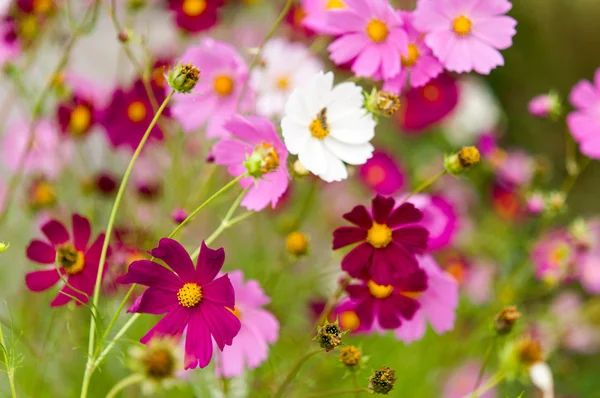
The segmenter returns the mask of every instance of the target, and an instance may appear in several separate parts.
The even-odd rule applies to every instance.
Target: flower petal
[[[336,229],[333,233],[333,245],[332,249],[335,250],[357,242],[364,241],[367,236],[367,231],[361,228],[345,226]]]
[[[25,279],[26,284],[29,289],[34,292],[38,292],[43,291],[48,289],[54,285],[60,280],[60,276],[56,269],[52,268],[52,269],[36,271],[26,274]]]
[[[203,300],[207,300],[213,303],[231,308],[235,307],[235,292],[227,274],[226,274],[207,284],[202,285],[202,290]]]
[[[151,254],[155,257],[163,261],[176,273],[185,281],[196,281],[196,272],[193,263],[189,255],[183,246],[175,240],[167,238],[162,238],[159,242],[159,246],[151,251]]]
[[[387,219],[395,204],[394,198],[390,197],[385,197],[381,195],[377,195],[372,201],[372,210],[374,221],[380,224],[386,224]]]
[[[32,240],[26,250],[26,254],[28,258],[32,261],[42,264],[54,264],[56,257],[56,253],[55,248],[43,241],[39,240]]]
[[[341,268],[354,278],[363,278],[368,277],[367,268],[371,260],[374,249],[369,243],[361,243],[353,249],[342,259]]]
[[[209,284],[216,276],[221,269],[224,263],[225,255],[224,249],[220,248],[216,250],[213,250],[207,247],[204,241],[202,241],[199,256],[197,261],[196,276],[197,280],[200,284],[202,286]]]
[[[392,234],[392,239],[397,242],[410,247],[414,251],[418,251],[418,252],[426,250],[428,247],[428,243],[429,233],[424,227],[420,226],[411,226],[407,227],[404,227],[394,230]]]
[[[175,307],[179,305],[176,293],[171,291],[167,291],[159,288],[151,287],[144,292],[138,299],[134,305],[127,311],[130,312],[144,313],[158,315],[166,313],[175,309]]]
[[[84,252],[85,251],[91,235],[91,227],[89,222],[86,218],[81,216],[77,214],[73,214],[72,219],[73,236],[73,240],[74,246],[76,250]]]
[[[41,227],[42,231],[54,246],[62,244],[70,240],[69,234],[63,224],[56,220],[50,220]]]
[[[153,337],[172,336],[180,337],[189,321],[192,314],[192,310],[182,306],[178,306],[173,310],[168,313],[152,328],[140,339],[140,343],[147,344]]]
[[[351,211],[343,215],[343,218],[348,221],[363,228],[367,229],[371,228],[373,222],[370,215],[364,205],[359,205],[354,207]]]
[[[211,334],[220,350],[222,351],[225,345],[231,345],[234,337],[238,334],[241,328],[240,320],[230,311],[223,306],[214,304],[209,301],[204,301],[198,308],[206,321]]]
[[[403,224],[418,222],[422,219],[422,212],[418,209],[411,203],[407,203],[405,202],[395,209],[391,214],[387,220],[386,224],[391,228],[397,227]]]
[[[212,356],[213,348],[213,344],[208,324],[200,311],[193,311],[190,317],[186,334],[185,349],[185,369],[192,369],[197,367],[204,368],[209,364]]]
[[[124,284],[138,284],[150,287],[158,288],[169,291],[176,292],[183,286],[184,282],[174,273],[168,270],[162,266],[154,262],[147,260],[139,260],[130,264],[128,268],[128,272],[117,279],[117,283]]]

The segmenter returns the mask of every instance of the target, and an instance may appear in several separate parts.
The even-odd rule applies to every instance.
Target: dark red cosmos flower
[[[347,286],[346,290],[354,303],[354,311],[359,319],[360,330],[368,330],[373,327],[385,329],[395,329],[401,326],[402,319],[411,320],[416,312],[420,308],[420,304],[415,298],[427,289],[427,276],[423,270],[417,269],[405,278],[401,278],[391,285],[378,285],[372,280]]]
[[[213,338],[221,352],[226,345],[231,345],[242,325],[233,311],[235,307],[234,290],[227,274],[215,279],[223,265],[225,256],[224,249],[210,250],[203,241],[196,267],[185,249],[175,240],[163,238],[151,253],[156,258],[161,260],[171,268],[173,272],[155,262],[147,260],[137,260],[129,266],[128,273],[119,278],[118,282],[124,284],[140,284],[148,287],[129,311],[152,314],[166,314],[140,341],[146,345],[154,336],[172,336],[181,337],[186,327],[185,358],[185,368],[206,367],[212,358]]]
[[[387,285],[415,271],[418,267],[418,262],[414,253],[420,253],[427,249],[428,231],[422,226],[414,224],[422,219],[422,213],[410,203],[403,203],[394,210],[395,202],[393,198],[377,195],[372,201],[372,214],[363,205],[355,206],[351,212],[344,214],[344,218],[358,227],[340,227],[334,231],[333,249],[335,250],[357,242],[362,242],[349,252],[342,261],[342,269],[353,277],[368,280],[372,279],[379,284]]]
[[[211,28],[217,24],[218,20],[218,9],[224,5],[224,0],[169,0],[169,8],[174,14],[176,24],[181,29],[191,33],[197,33]]]
[[[57,119],[63,133],[69,133],[75,137],[81,137],[87,134],[97,120],[96,111],[95,106],[91,99],[82,96],[76,93],[74,93],[72,97],[69,99],[60,103],[57,108]]]
[[[137,147],[154,116],[154,112],[150,101],[147,95],[142,81],[137,80],[131,88],[127,89],[118,88],[114,92],[108,108],[103,111],[101,123],[105,128],[111,144],[115,147],[125,146],[134,151]],[[153,84],[152,87],[154,95],[158,104],[162,103],[166,97],[163,89],[160,88]],[[150,139],[162,141],[163,137],[163,133],[157,123],[150,133]],[[168,108],[163,111],[163,116],[168,116],[169,112]]]
[[[89,220],[75,213],[72,217],[72,233],[71,237],[63,224],[56,220],[51,220],[44,224],[41,229],[49,242],[33,239],[26,250],[27,257],[32,261],[45,265],[45,269],[28,273],[25,278],[26,285],[31,291],[38,292],[47,290],[61,280],[57,267],[66,280],[68,285],[63,285],[58,294],[51,303],[51,307],[64,305],[76,297],[78,306],[81,302],[88,302],[88,296],[92,296],[98,269],[100,257],[105,235],[101,233],[92,244],[88,245],[91,235],[91,228]],[[81,292],[76,292],[73,288]]]

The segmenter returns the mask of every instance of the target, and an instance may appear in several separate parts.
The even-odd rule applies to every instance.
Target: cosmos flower
[[[226,43],[207,38],[202,40],[199,46],[188,48],[181,57],[180,61],[185,64],[190,62],[201,71],[200,79],[190,95],[176,94],[172,101],[172,115],[181,125],[184,131],[189,133],[202,128],[206,125],[206,134],[207,138],[224,137],[228,135],[223,126],[224,122],[236,113],[236,109],[243,85],[248,76],[248,69],[243,60],[234,47]],[[247,90],[246,95],[241,102],[240,112],[246,109],[251,95],[251,90]]]
[[[174,338],[170,337],[161,338],[159,337],[151,340],[146,346],[138,345],[132,346],[129,350],[130,359],[129,366],[134,372],[142,378],[141,385],[142,394],[149,396],[156,394],[157,391],[162,389],[166,390],[178,384],[183,358],[183,351]]]
[[[253,70],[250,81],[257,94],[256,109],[259,115],[270,117],[282,113],[289,95],[298,87],[304,84],[308,81],[322,69],[322,64],[302,43],[291,43],[282,38],[275,38],[267,42],[261,54],[261,66]]]
[[[261,171],[263,175],[255,180],[251,177],[241,179],[240,184],[245,188],[251,188],[240,204],[250,210],[259,211],[271,204],[274,209],[280,198],[287,189],[289,176],[287,168],[287,151],[278,135],[272,122],[265,118],[253,116],[244,117],[237,115],[225,123],[224,128],[230,134],[231,138],[224,138],[217,142],[211,151],[217,164],[228,166],[228,170],[231,175],[238,177],[247,171],[244,163],[254,153],[258,153],[261,157]]]
[[[418,267],[418,261],[414,253],[420,253],[427,249],[428,231],[422,226],[415,224],[422,219],[422,214],[412,203],[403,203],[395,208],[396,202],[393,198],[388,198],[378,195],[372,200],[371,213],[362,205],[357,206],[350,212],[343,215],[344,219],[358,226],[346,226],[338,228],[334,232],[333,251],[358,242],[362,242],[350,251],[342,261],[341,267],[353,277],[368,280],[372,279],[377,284],[387,285],[416,271]]]
[[[380,77],[386,79],[392,78],[402,71],[401,56],[408,57],[408,38],[401,19],[387,0],[345,0],[348,8],[335,11],[335,15],[328,19],[328,24],[335,29],[339,37],[329,45],[330,58],[337,66],[352,62],[351,71],[359,77]]]
[[[516,22],[513,18],[503,15],[512,8],[512,4],[507,0],[485,0],[456,2],[452,0],[419,0],[415,12],[415,24],[417,28],[426,34],[425,42],[432,49],[433,53],[442,63],[447,70],[460,73],[474,71],[483,74],[488,74],[496,67],[504,64],[504,59],[499,51],[509,48],[512,44],[512,38],[516,33]]]
[[[431,80],[439,75],[443,72],[443,67],[439,61],[432,55],[431,50],[425,43],[423,34],[414,27],[413,22],[413,12],[397,11],[404,23],[404,27],[408,36],[408,54],[401,58],[402,70],[396,75],[385,80],[383,90],[392,92],[400,95],[407,81],[410,87],[421,87]]]
[[[405,175],[394,158],[384,151],[375,151],[370,159],[363,165],[359,169],[359,175],[365,184],[376,193],[383,195],[391,195],[398,192],[403,188],[405,181]]]
[[[285,113],[281,123],[282,133],[286,146],[291,154],[298,155],[300,161],[305,168],[328,182],[339,181],[347,178],[348,173],[344,162],[354,165],[364,164],[372,155],[373,147],[369,142],[374,137],[375,122],[371,115],[367,114],[363,106],[364,99],[361,88],[353,83],[347,82],[333,87],[333,73],[329,72],[325,74],[321,72],[304,85],[293,91],[286,104]]]
[[[55,125],[47,119],[42,119],[35,124],[33,131],[34,136],[33,143],[24,164],[25,173],[39,172],[50,178],[56,178],[64,166],[65,166],[71,161],[73,152],[73,146],[71,142],[66,142],[62,140]],[[7,169],[14,171],[18,169],[23,157],[27,151],[27,146],[31,132],[31,122],[23,120],[10,125],[6,130],[2,142],[2,160]]]
[[[567,116],[567,123],[575,141],[579,143],[581,152],[591,158],[600,159],[600,119],[598,115],[600,107],[600,68],[595,71],[594,83],[584,80],[581,81],[574,86],[569,96],[569,100],[576,109]]]
[[[438,195],[417,194],[410,197],[410,202],[418,209],[422,212],[423,216],[419,224],[423,225],[429,232],[428,250],[432,251],[441,249],[451,244],[459,230],[459,226],[457,213],[452,204],[442,196]]]
[[[190,33],[197,33],[211,28],[217,24],[218,20],[218,9],[224,5],[224,0],[168,0],[169,9],[173,12],[176,24],[180,29]]]
[[[314,32],[327,35],[336,35],[341,31],[330,22],[330,18],[336,18],[335,12],[341,10],[347,9],[346,2],[343,0],[301,0],[301,9],[304,15],[302,17],[302,25]]]
[[[28,288],[35,293],[47,290],[58,283],[64,278],[66,284],[61,283],[60,291],[50,304],[52,307],[66,305],[70,300],[75,300],[77,304],[86,303],[93,292],[99,265],[101,251],[105,235],[101,233],[90,246],[91,226],[87,219],[77,214],[72,215],[72,234],[70,234],[64,225],[56,220],[51,220],[43,224],[41,229],[47,240],[45,241],[36,239],[32,240],[26,250],[28,260],[44,265],[44,269],[26,274],[25,281]]]
[[[410,133],[418,133],[439,122],[452,112],[458,103],[459,95],[458,87],[455,79],[448,74],[442,74],[436,78],[431,80],[423,86],[409,89],[404,96],[402,109],[396,113],[398,122],[403,132]]]
[[[177,241],[165,238],[159,241],[159,246],[151,251],[152,256],[165,262],[173,272],[155,262],[147,260],[138,260],[130,265],[127,273],[117,280],[122,284],[140,284],[148,287],[128,312],[148,313],[157,315],[166,314],[140,341],[145,344],[155,337],[170,336],[180,338],[186,328],[185,351],[185,369],[207,366],[211,360],[213,349],[213,338],[220,350],[224,349],[225,345],[231,345],[234,338],[240,330],[240,320],[227,308],[234,308],[235,304],[233,288],[227,274],[215,279],[223,264],[225,256],[223,249],[211,250],[202,242],[196,268],[185,249]]]
[[[404,322],[395,332],[396,337],[408,343],[421,339],[424,335],[426,330],[426,321],[430,323],[434,331],[438,334],[442,334],[453,329],[455,321],[455,312],[458,305],[458,283],[449,275],[440,269],[433,257],[426,255],[420,258],[419,264],[424,271],[427,277],[427,288],[422,292],[413,296],[420,304],[420,309],[415,314],[413,318]]]
[[[363,281],[359,284],[347,285],[346,290],[349,296],[356,304],[355,312],[358,317],[361,328],[390,329],[396,329],[402,326],[405,321],[412,319],[420,308],[420,304],[414,297],[427,289],[428,283],[427,276],[423,270],[418,269],[391,285],[379,285],[371,280]]]
[[[551,285],[555,285],[569,279],[574,274],[575,268],[576,253],[573,247],[569,234],[561,229],[548,232],[538,240],[533,248],[530,256],[535,268],[535,276],[539,279]]]
[[[107,135],[112,146],[116,148],[124,147],[132,151],[136,149],[154,116],[154,111],[143,84],[141,80],[137,80],[131,87],[126,89],[118,88],[113,92],[112,99],[106,109],[104,109],[101,118],[101,124],[105,127]],[[151,130],[149,140],[163,141],[163,132],[157,123]],[[153,85],[152,89],[158,105],[162,103],[166,97],[163,90]],[[169,115],[169,110],[167,107],[163,112],[164,117]]]
[[[234,377],[242,375],[245,369],[253,369],[257,367],[268,358],[269,346],[277,341],[279,332],[279,322],[270,312],[262,308],[271,301],[265,294],[257,280],[248,280],[244,282],[244,276],[242,271],[234,271],[229,274],[236,296],[236,305],[233,313],[240,319],[241,328],[232,345],[224,348],[222,353],[217,355],[215,359],[215,370],[218,377]]]

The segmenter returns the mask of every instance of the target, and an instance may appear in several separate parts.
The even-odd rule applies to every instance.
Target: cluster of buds
[[[331,323],[327,320],[324,325],[318,327],[318,331],[317,334],[313,340],[319,343],[320,346],[327,352],[331,351],[342,343],[342,339],[345,332],[343,332],[339,326],[337,319],[335,323]]]
[[[499,335],[505,335],[510,333],[518,319],[521,317],[521,313],[517,311],[516,306],[506,306],[495,316],[494,321],[494,327],[496,331]]]
[[[469,147],[464,147],[456,153],[450,155],[446,155],[444,162],[444,166],[446,171],[451,174],[456,176],[461,174],[475,165],[480,162],[480,154],[478,149],[474,146],[467,146]]]
[[[370,376],[369,381],[369,387],[374,393],[381,394],[388,394],[393,388],[396,381],[395,371],[389,367],[383,366],[378,369]]]
[[[374,88],[373,89],[370,94],[365,94],[365,107],[369,113],[370,113],[376,118],[380,116],[389,117],[395,114],[400,109],[401,105],[400,100],[398,96],[389,92],[381,91]]]

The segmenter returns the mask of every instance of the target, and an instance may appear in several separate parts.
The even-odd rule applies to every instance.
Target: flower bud
[[[302,164],[299,160],[297,160],[293,163],[292,170],[295,176],[300,177],[304,177],[310,174],[310,173]]]
[[[474,165],[480,162],[480,154],[478,150],[475,146],[471,146],[467,147],[464,147],[459,151],[455,154],[447,155],[444,160],[444,166],[447,172],[451,174],[456,176],[461,174]]]
[[[527,198],[526,205],[528,213],[534,215],[538,215],[544,210],[545,206],[545,201],[543,195],[539,192],[532,192]]]
[[[521,317],[521,313],[517,311],[516,306],[506,306],[495,316],[494,323],[495,328],[496,332],[500,335],[505,335],[511,332],[517,320]]]
[[[2,253],[8,249],[10,245],[10,243],[0,242],[0,253]]]
[[[128,31],[124,30],[123,30],[118,33],[118,40],[123,43],[127,43],[130,39],[130,35]]]
[[[546,203],[544,215],[548,217],[553,217],[562,213],[566,210],[566,195],[562,192],[558,191],[554,191],[547,194],[546,199]]]
[[[359,349],[354,346],[345,346],[340,351],[340,360],[346,367],[353,368],[360,364],[362,358],[362,354]]]
[[[305,255],[308,251],[309,246],[309,242],[307,237],[304,233],[300,232],[292,232],[287,236],[286,241],[286,248],[289,253],[295,256],[300,256]]]
[[[188,212],[183,209],[175,209],[172,213],[172,220],[177,224],[181,224],[188,216]]]
[[[180,64],[170,71],[168,76],[167,81],[170,87],[177,92],[182,93],[190,93],[191,91],[196,85],[199,79],[200,72],[198,68],[194,66],[190,63],[184,65]]]
[[[521,364],[526,366],[530,366],[536,363],[543,361],[543,354],[541,346],[538,341],[534,340],[530,338],[525,338],[518,343],[517,347],[517,351],[518,359]]]
[[[337,321],[333,323],[326,321],[324,325],[318,327],[318,331],[317,334],[313,340],[319,343],[322,348],[327,352],[332,350],[341,344],[344,333],[340,328]]]
[[[376,117],[381,116],[389,117],[396,113],[400,108],[401,104],[398,96],[392,93],[378,90],[374,88],[373,89],[370,94],[366,95],[365,104],[365,109]]]
[[[395,371],[389,367],[383,366],[374,372],[374,373],[369,379],[369,388],[374,392],[378,394],[388,394],[393,388],[396,381]]]
[[[562,108],[560,98],[557,93],[551,91],[550,93],[534,97],[529,103],[528,106],[529,113],[533,116],[541,118],[549,117],[554,120],[561,116]]]

